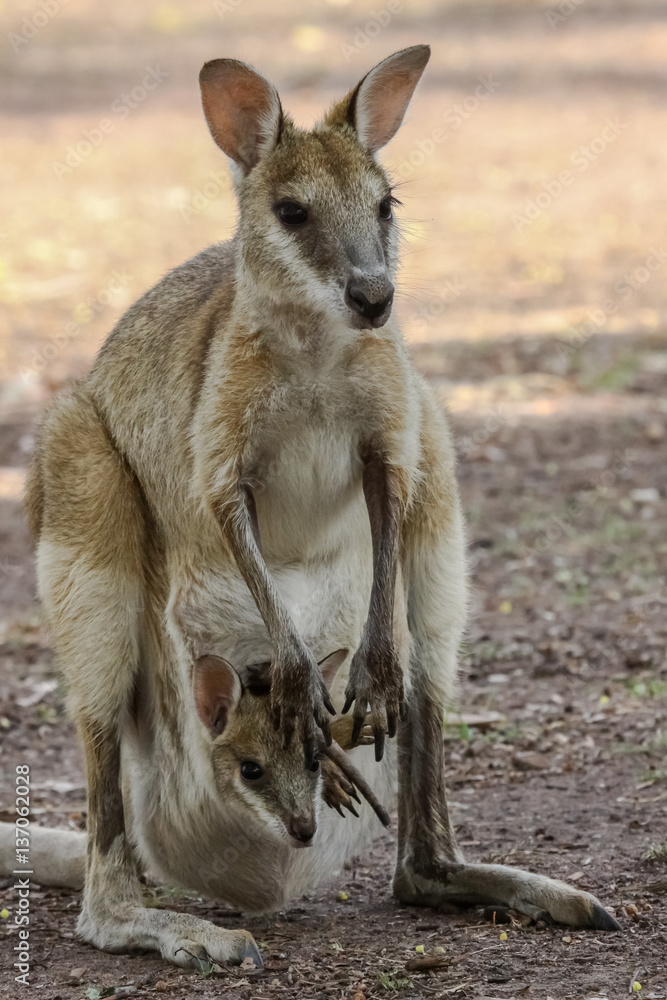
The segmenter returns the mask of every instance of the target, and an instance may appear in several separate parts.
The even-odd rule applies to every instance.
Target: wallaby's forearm
[[[287,746],[298,721],[305,725],[304,742],[308,744],[307,756],[312,755],[313,740],[312,723],[313,717],[322,731],[326,745],[331,744],[331,733],[325,709],[333,715],[335,711],[313,655],[301,638],[280,596],[261,553],[259,528],[254,499],[250,486],[240,484],[235,502],[221,522],[224,533],[239,569],[251,593],[267,629],[275,651],[272,682],[272,699],[276,726],[282,726]]]
[[[391,466],[379,450],[373,449],[363,453],[363,489],[369,516],[373,553],[373,579],[368,616],[359,647],[352,662],[344,712],[348,711],[355,700],[353,741],[357,738],[366,719],[367,703],[371,704],[371,723],[375,738],[376,759],[381,760],[384,750],[386,712],[386,731],[390,737],[395,736],[399,714],[403,706],[403,689],[402,674],[394,646],[393,625],[395,591],[400,545],[402,514],[405,504],[402,478],[399,470]]]
[[[373,580],[368,617],[364,632],[364,640],[367,644],[380,643],[392,643],[395,588],[398,564],[402,510],[399,476],[386,462],[380,454],[374,453],[365,461],[363,473],[363,489],[370,521],[373,553]]]
[[[269,633],[270,638],[278,654],[288,654],[302,644],[297,631],[271,577],[261,552],[261,542],[254,498],[250,487],[239,484],[238,493],[232,509],[226,511],[221,523],[222,529],[240,571],[250,591]]]

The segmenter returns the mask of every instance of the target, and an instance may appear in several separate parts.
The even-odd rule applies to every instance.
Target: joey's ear
[[[340,667],[349,653],[349,649],[339,649],[320,661],[319,664],[322,674],[323,679],[328,690],[330,690]]]
[[[273,148],[279,137],[282,118],[282,109],[277,91],[269,82],[243,62],[232,59],[218,59],[206,63],[201,70],[199,77],[204,113],[211,133],[218,146],[247,174],[256,164],[263,153]]]
[[[418,45],[400,51],[388,57],[371,70],[342,102],[334,106],[325,118],[325,124],[333,126],[347,123],[354,127],[361,144],[373,153],[390,141],[400,126],[416,86],[430,57],[430,46]]]
[[[199,658],[194,665],[193,687],[195,703],[199,717],[214,737],[222,733],[227,724],[229,715],[239,702],[242,691],[241,682],[233,667],[222,658],[212,655],[206,655]]]

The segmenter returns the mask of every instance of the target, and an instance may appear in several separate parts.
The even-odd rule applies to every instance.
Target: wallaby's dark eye
[[[393,200],[392,196],[387,196],[379,204],[379,218],[386,221],[391,219],[393,215],[392,208]]]
[[[320,769],[320,758],[315,758],[311,763],[308,768],[310,772],[317,773]]]
[[[257,762],[250,760],[243,760],[240,765],[240,772],[243,779],[251,781],[256,780],[262,777],[264,773],[263,769]]]
[[[275,211],[280,221],[289,226],[300,226],[307,222],[308,216],[308,211],[304,206],[296,202],[284,201],[279,203],[275,207]]]

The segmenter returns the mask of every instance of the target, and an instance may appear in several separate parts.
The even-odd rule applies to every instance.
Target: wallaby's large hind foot
[[[410,905],[438,906],[450,903],[505,906],[536,919],[540,918],[573,927],[620,931],[619,925],[594,896],[551,878],[504,865],[467,863],[459,850],[449,814],[444,778],[444,753],[442,735],[442,709],[433,699],[428,688],[415,686],[408,716],[399,729],[399,849],[393,889],[398,899]]]
[[[440,865],[432,865],[428,876],[419,875],[399,864],[393,883],[394,894],[403,902],[412,905],[438,906],[446,903],[503,905],[536,919],[543,919],[574,927],[613,931],[621,930],[617,922],[591,894],[574,888],[560,881],[512,867],[494,864],[473,864],[443,861]]]
[[[121,917],[107,913],[99,917],[84,906],[78,922],[77,930],[82,939],[100,949],[112,952],[124,952],[134,950],[158,950],[163,958],[179,966],[209,972],[211,967],[227,964],[240,964],[249,957],[258,968],[263,966],[261,955],[253,938],[248,932],[240,930],[226,930],[200,918],[187,914],[144,908],[140,906],[129,906]]]

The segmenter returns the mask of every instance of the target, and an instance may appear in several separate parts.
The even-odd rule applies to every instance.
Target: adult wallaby
[[[217,962],[259,957],[251,938],[185,915],[143,908],[136,857],[169,878],[252,910],[277,908],[362,849],[373,833],[369,808],[354,827],[329,810],[309,851],[293,851],[293,841],[253,799],[231,808],[216,784],[214,728],[202,719],[192,664],[204,654],[240,665],[272,661],[270,707],[285,747],[298,746],[305,770],[312,766],[319,728],[327,742],[332,701],[354,708],[353,744],[368,711],[375,746],[351,751],[358,767],[382,799],[389,794],[398,769],[398,857],[393,886],[397,898],[411,904],[438,905],[448,901],[497,903],[573,925],[612,929],[618,925],[592,896],[545,877],[507,867],[464,863],[450,825],[444,785],[442,718],[453,684],[466,604],[464,540],[450,435],[443,415],[412,366],[392,313],[398,237],[390,181],[374,155],[396,133],[430,53],[424,45],[402,50],[379,64],[309,132],[298,128],[283,111],[275,88],[251,68],[231,58],[206,63],[200,77],[205,116],[217,145],[231,158],[240,214],[236,235],[171,272],[128,311],[103,346],[88,377],[54,402],[43,425],[28,485],[28,508],[36,539],[39,588],[86,754],[89,786],[88,866],[79,933],[102,949],[153,948],[183,966],[205,954]],[[316,658],[341,647],[354,651],[328,694]]]

